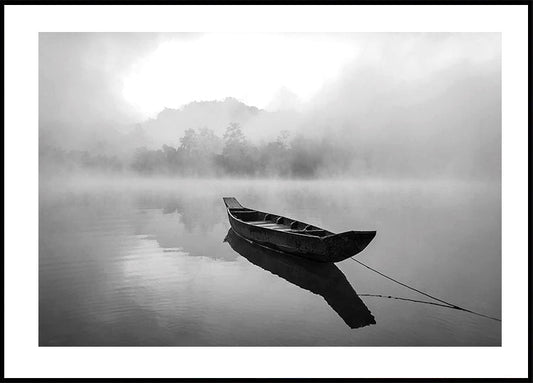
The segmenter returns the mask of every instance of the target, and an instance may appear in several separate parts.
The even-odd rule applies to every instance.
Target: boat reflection
[[[340,269],[332,263],[320,263],[293,256],[259,246],[237,235],[231,228],[224,241],[228,242],[232,249],[254,264],[278,276],[299,287],[312,292],[323,297],[331,308],[339,315],[350,328],[359,328],[376,323],[374,317],[352,287]]]

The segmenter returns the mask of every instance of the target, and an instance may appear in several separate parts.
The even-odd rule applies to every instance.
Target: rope
[[[396,283],[425,296],[442,303],[447,307],[458,310],[467,312],[483,317],[493,320],[501,322],[501,319],[467,309],[433,296],[408,285],[399,281],[376,270],[360,261],[350,257],[350,259],[354,261],[372,271]],[[399,298],[388,296],[386,297],[398,299],[407,300],[409,299],[403,298]],[[384,295],[380,297],[385,297]],[[425,302],[428,303],[432,302]]]
[[[434,302],[418,300],[402,297],[378,294],[358,294],[360,293],[356,294],[360,297],[373,297],[391,299],[406,301],[417,303],[432,305],[451,309],[455,309],[454,308],[448,305],[443,304]]]

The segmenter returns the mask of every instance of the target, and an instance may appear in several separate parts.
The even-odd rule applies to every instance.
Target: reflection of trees
[[[211,232],[216,225],[224,221],[226,217],[225,214],[216,214],[217,210],[221,210],[221,205],[217,195],[207,200],[205,197],[165,195],[156,194],[152,195],[142,195],[137,198],[137,205],[143,209],[161,209],[163,214],[179,214],[180,221],[188,232],[202,232],[206,233]]]
[[[191,232],[195,231],[204,232],[211,232],[215,225],[222,222],[225,217],[225,215],[214,214],[220,206],[218,198],[210,203],[203,198],[189,198],[185,199],[181,198],[177,198],[169,202],[172,209],[180,215],[181,221],[187,231]],[[168,211],[169,207],[167,202],[166,208]]]
[[[225,251],[225,247],[221,246],[221,234],[227,230],[225,209],[218,199],[213,197],[163,194],[159,192],[138,194],[134,204],[136,208],[145,213],[136,215],[137,221],[136,234],[148,236],[155,240],[162,249],[177,249],[182,250],[190,256],[201,256],[228,261],[233,261],[237,256],[233,251]]]

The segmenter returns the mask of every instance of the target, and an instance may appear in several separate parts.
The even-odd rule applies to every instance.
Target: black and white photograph
[[[4,379],[45,379],[276,380],[471,379],[519,379],[530,375],[528,213],[528,4],[517,0],[511,4],[332,4],[326,5],[137,3],[5,5],[4,204]]]
[[[194,33],[40,33],[39,40],[39,345],[45,346],[501,346],[501,41],[498,33],[276,33],[252,34]]]

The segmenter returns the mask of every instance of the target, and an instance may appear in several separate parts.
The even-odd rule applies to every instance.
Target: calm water
[[[465,345],[501,345],[501,323],[460,311],[416,302],[372,296],[383,295],[419,300],[427,299],[376,274],[351,260],[322,267],[256,247],[230,233],[222,196],[235,196],[246,206],[289,216],[335,231],[377,229],[376,239],[356,258],[403,282],[459,305],[497,317],[501,316],[501,238],[500,190],[497,184],[400,182],[236,181],[128,181],[82,182],[78,180],[63,184],[42,182],[40,195],[39,328],[40,345],[137,345],[141,346],[190,345],[285,345],[422,346]]]

